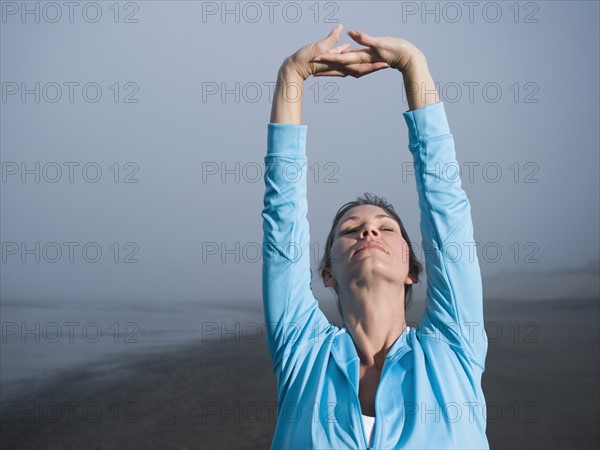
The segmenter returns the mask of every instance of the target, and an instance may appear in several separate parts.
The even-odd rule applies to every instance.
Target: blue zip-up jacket
[[[487,338],[483,325],[482,287],[480,270],[474,243],[470,204],[460,182],[453,137],[450,132],[443,101],[403,113],[409,132],[409,149],[413,158],[420,213],[420,224],[427,279],[426,309],[418,328],[406,329],[390,348],[385,360],[375,398],[375,425],[372,449],[489,449],[486,433],[486,406],[481,384],[487,350]],[[269,123],[267,153],[265,157],[263,227],[263,266],[262,281],[264,310],[267,326],[267,341],[278,385],[277,425],[272,444],[272,449],[369,449],[363,427],[359,397],[359,357],[350,334],[327,320],[312,292],[311,282],[309,225],[307,219],[307,188],[306,125]]]

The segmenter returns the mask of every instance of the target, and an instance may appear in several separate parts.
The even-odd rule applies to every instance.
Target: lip
[[[355,251],[354,255],[355,254],[367,248],[375,248],[380,250],[384,252],[386,252],[384,247],[379,243],[376,241],[368,241],[359,246],[359,248]]]

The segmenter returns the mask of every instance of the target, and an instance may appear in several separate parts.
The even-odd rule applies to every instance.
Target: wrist
[[[427,61],[424,54],[420,52],[417,52],[410,56],[407,61],[402,67],[398,66],[394,67],[401,72],[405,76],[420,72],[427,67]]]
[[[283,81],[290,82],[295,82],[302,83],[308,76],[303,76],[295,64],[291,60],[288,56],[284,61],[280,67],[278,73],[278,79]]]
[[[424,56],[417,56],[407,64],[406,69],[402,72],[409,106],[410,110],[415,110],[439,102],[440,100],[436,84],[433,79]]]
[[[297,71],[295,66],[287,57],[278,72],[276,86],[273,99],[271,115],[271,123],[301,124],[303,78]]]

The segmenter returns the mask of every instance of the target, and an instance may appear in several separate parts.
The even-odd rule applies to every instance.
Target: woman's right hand
[[[350,43],[346,43],[334,48],[332,47],[340,40],[343,25],[339,24],[332,29],[332,30],[326,38],[309,44],[303,47],[287,58],[285,60],[280,68],[284,73],[298,75],[302,80],[306,80],[310,75],[325,75],[326,73],[338,68],[338,64],[330,64],[325,61],[321,62],[317,62],[313,59],[318,56],[331,56],[340,55],[352,45]],[[385,68],[389,67],[388,63],[380,60],[361,65],[363,74],[370,73]]]

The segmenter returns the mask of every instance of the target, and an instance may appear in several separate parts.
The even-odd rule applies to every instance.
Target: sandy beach
[[[82,369],[73,369],[37,384],[17,399],[2,402],[0,448],[6,449],[269,449],[276,419],[276,382],[264,338],[258,341],[247,335],[239,338],[229,334],[225,340],[167,347],[125,357],[119,356]],[[597,300],[510,301],[488,300],[485,305],[486,324],[492,322],[493,336],[488,330],[490,341],[483,386],[488,406],[488,438],[492,449],[590,449],[599,447],[599,304]]]

